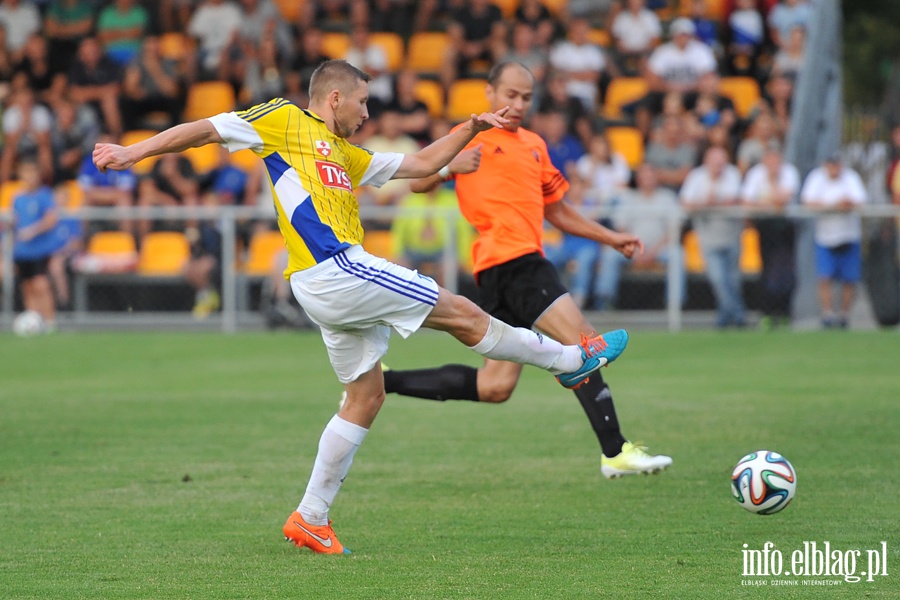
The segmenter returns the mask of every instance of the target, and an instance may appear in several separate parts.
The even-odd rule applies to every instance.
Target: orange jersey
[[[479,169],[473,173],[454,176],[461,213],[478,231],[479,235],[473,247],[473,269],[476,275],[483,270],[533,252],[543,252],[542,244],[544,212],[545,205],[560,201],[570,185],[565,178],[551,163],[545,143],[541,137],[520,127],[517,132],[494,128],[478,134],[466,148],[482,144],[482,155]]]

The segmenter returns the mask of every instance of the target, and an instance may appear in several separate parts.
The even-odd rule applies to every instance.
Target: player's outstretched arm
[[[481,131],[485,131],[494,127],[501,128],[510,121],[503,116],[508,112],[509,106],[492,113],[473,114],[468,122],[451,133],[441,138],[419,151],[413,154],[406,155],[399,168],[393,177],[394,179],[407,178],[423,178],[437,173],[441,168],[445,166]]]
[[[451,160],[449,164],[436,174],[424,178],[414,179],[410,182],[410,188],[413,193],[426,193],[438,185],[443,181],[453,177],[459,174],[466,174],[474,172],[479,168],[482,154],[481,150],[482,144],[477,145],[461,152]],[[442,171],[447,170],[446,176]]]
[[[564,201],[559,201],[545,206],[545,219],[565,233],[585,238],[611,246],[628,258],[642,254],[644,249],[643,244],[638,237],[629,233],[613,231],[594,221],[587,219],[571,206]]]
[[[154,155],[183,151],[189,148],[201,146],[211,143],[224,143],[223,139],[209,120],[203,119],[192,122],[175,126],[152,137],[129,146],[101,143],[96,144],[92,156],[94,163],[100,171],[104,173],[107,169],[118,170],[125,170],[141,160]]]

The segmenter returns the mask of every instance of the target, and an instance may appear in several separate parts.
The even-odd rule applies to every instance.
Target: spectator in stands
[[[761,311],[763,315],[760,324],[763,329],[770,329],[778,325],[785,325],[789,323],[792,296],[795,283],[794,223],[783,216],[784,208],[796,199],[800,186],[800,177],[796,167],[783,161],[781,145],[774,139],[767,144],[761,163],[748,170],[741,189],[741,202],[769,213],[752,219],[758,232],[762,265],[761,282]]]
[[[321,30],[314,27],[297,32],[296,39],[300,41],[290,66],[290,72],[299,74],[299,87],[305,97],[308,89],[311,75],[317,66],[328,59],[322,52],[323,39]]]
[[[286,88],[286,83],[281,66],[282,60],[278,45],[273,37],[264,38],[248,57],[244,65],[245,70],[239,95],[247,104],[254,105],[264,102],[270,99],[282,96]]]
[[[758,9],[756,0],[736,0],[736,10],[732,12],[728,19],[728,25],[726,29],[727,49],[727,64],[729,74],[735,76],[744,76],[759,77],[758,62],[765,44],[766,36],[765,24],[762,15]]]
[[[791,79],[782,75],[774,72],[769,78],[764,89],[764,98],[770,108],[772,114],[775,119],[777,130],[782,137],[787,135],[790,125],[791,108],[793,95],[793,83]]]
[[[446,186],[437,186],[427,192],[419,194],[410,193],[398,202],[399,209],[391,227],[392,255],[397,263],[434,278],[442,285],[444,270],[442,264],[444,252],[452,246],[456,250],[459,264],[467,263],[474,237],[472,228],[460,213],[455,193]],[[455,240],[448,239],[447,233],[456,233]]]
[[[607,60],[601,48],[589,40],[590,26],[585,18],[573,18],[569,26],[569,38],[555,45],[550,54],[550,64],[554,70],[563,74],[567,80],[567,91],[569,95],[580,100],[588,112],[596,114],[601,85],[601,76],[606,73],[607,79],[618,74],[617,68]]]
[[[771,37],[777,48],[785,47],[791,31],[796,25],[807,29],[812,16],[812,9],[807,0],[782,0],[781,4],[777,5],[769,12],[767,20]]]
[[[698,82],[696,95],[691,98],[692,102],[689,102],[687,108],[693,112],[698,122],[707,130],[717,126],[722,126],[729,134],[734,131],[738,121],[733,101],[729,98],[721,94],[721,79],[716,71],[711,71],[701,76]]]
[[[140,178],[137,188],[137,205],[141,207],[160,206],[184,206],[189,207],[198,205],[199,178],[189,159],[179,154],[164,154],[156,161],[149,175]],[[196,220],[187,221],[159,222],[157,228],[174,230],[193,229],[194,233],[188,237],[196,239]],[[152,225],[149,220],[140,220],[137,225],[140,238],[151,230]]]
[[[55,306],[65,309],[71,306],[71,297],[68,273],[73,261],[83,253],[84,223],[80,217],[62,214],[58,219],[57,224],[51,232],[53,240],[49,247],[53,250],[48,265],[48,274],[55,297]],[[69,206],[70,199],[67,186],[57,186],[53,191],[55,206],[60,207]]]
[[[524,65],[531,71],[538,86],[538,94],[543,87],[546,75],[549,58],[548,52],[538,44],[535,31],[528,23],[518,22],[513,25],[512,43],[501,62],[517,62]]]
[[[611,32],[615,49],[618,55],[620,68],[626,75],[636,76],[645,70],[645,61],[656,46],[660,43],[662,36],[662,28],[658,18],[654,12],[646,8],[645,0],[627,0],[626,9],[618,13],[612,21]]]
[[[384,111],[378,118],[378,133],[370,138],[366,143],[365,147],[371,151],[382,152],[414,153],[421,147],[413,138],[403,132],[401,125],[401,115],[393,111]],[[401,199],[410,193],[409,182],[405,180],[392,180],[379,187],[372,190],[376,206],[386,207],[396,206]],[[390,229],[390,219],[376,219],[367,222],[368,227],[373,227],[377,229]]]
[[[294,43],[289,26],[282,18],[272,0],[240,0],[243,11],[242,22],[239,30],[241,39],[258,48],[264,40],[269,40],[275,43],[279,56],[287,57],[291,55]]]
[[[367,26],[362,25],[354,28],[351,35],[351,45],[343,58],[350,64],[371,76],[369,84],[369,102],[377,101],[381,106],[391,103],[393,92],[393,85],[389,70],[388,59],[385,51],[381,46],[371,43]]]
[[[21,158],[18,164],[18,179],[24,183],[23,191],[14,198],[13,209],[15,224],[15,240],[13,254],[17,275],[20,282],[23,303],[26,310],[34,310],[40,314],[48,331],[55,330],[56,310],[53,293],[48,273],[48,264],[53,251],[53,231],[56,226],[58,217],[51,189],[43,184],[40,168],[34,158]]]
[[[130,169],[120,171],[108,170],[104,172],[99,171],[93,163],[91,154],[87,153],[82,162],[77,181],[84,194],[84,204],[89,207],[94,206],[112,206],[122,208],[129,208],[133,202],[137,183],[137,179]],[[103,132],[97,138],[97,143],[118,143],[118,137],[107,132]],[[134,221],[127,219],[123,219],[119,223],[111,225],[128,232],[134,232]],[[110,225],[99,224],[105,229]]]
[[[822,165],[809,173],[802,187],[801,200],[805,205],[823,212],[816,220],[815,227],[816,259],[822,326],[826,328],[847,328],[856,287],[861,277],[861,249],[862,227],[857,208],[867,201],[865,186],[857,172],[843,166],[840,154],[835,151]],[[836,312],[833,301],[832,292],[834,284],[840,284],[841,291],[839,305]]]
[[[690,215],[693,226],[697,234],[706,266],[707,276],[717,303],[716,327],[722,328],[730,326],[743,327],[746,323],[742,289],[740,264],[741,238],[743,224],[741,219],[717,214],[711,210],[719,207],[736,205],[739,198],[741,179],[738,168],[728,163],[728,154],[722,148],[712,147],[705,152],[703,164],[690,172],[680,191],[680,201]]]
[[[751,123],[746,136],[739,144],[737,152],[737,165],[741,173],[745,173],[762,159],[766,147],[773,141],[777,142],[780,138],[774,118],[769,111],[760,112]]]
[[[96,38],[88,37],[81,42],[76,60],[72,64],[68,77],[71,97],[74,101],[90,105],[108,129],[119,136],[123,130],[119,101],[121,91],[120,84],[120,69],[112,60],[104,56]]]
[[[587,110],[582,102],[568,93],[566,77],[562,72],[551,71],[547,79],[546,88],[540,99],[537,111],[538,116],[548,113],[557,111],[562,112],[565,116],[568,133],[581,139],[589,139],[593,132],[592,123],[592,114]]]
[[[37,163],[41,178],[46,181],[51,181],[53,177],[53,166],[51,130],[53,120],[50,111],[44,106],[35,102],[34,94],[29,87],[21,86],[12,91],[8,106],[2,116],[3,146],[0,155],[0,185],[10,180],[15,172],[15,165],[24,158]]]
[[[9,91],[9,81],[13,78],[14,69],[16,64],[11,53],[7,47],[6,40],[7,36],[5,26],[0,22],[0,108],[2,108],[2,103]]]
[[[370,15],[369,6],[366,0],[329,0],[325,2],[304,2],[298,24],[303,30],[314,24],[324,24],[325,28],[331,30],[344,27],[368,26]]]
[[[187,28],[187,33],[198,41],[197,65],[201,79],[216,78],[218,73],[223,53],[237,37],[243,18],[243,13],[239,6],[223,0],[203,0],[193,14]]]
[[[185,84],[182,79],[176,62],[161,56],[159,38],[152,35],[144,39],[139,57],[125,69],[122,86],[121,110],[125,128],[130,130],[144,128],[144,120],[151,112],[164,112],[169,125],[177,123],[184,107]]]
[[[49,43],[50,61],[53,73],[68,73],[81,41],[92,33],[94,22],[94,8],[89,0],[55,0],[48,9],[44,23],[44,32]]]
[[[540,48],[544,53],[548,51],[552,40],[557,32],[558,26],[552,15],[545,5],[539,0],[522,0],[521,4],[517,7],[514,16],[514,23],[528,25],[533,31],[536,46]]]
[[[678,209],[677,197],[674,192],[659,185],[656,170],[652,165],[645,163],[638,168],[636,176],[637,189],[626,188],[621,192],[612,216],[612,226],[619,231],[630,231],[644,242],[644,254],[634,256],[631,260],[616,252],[607,252],[606,247],[601,250],[600,263],[601,267],[594,292],[595,308],[603,310],[615,306],[618,295],[622,271],[626,265],[638,269],[646,269],[668,264],[671,259],[678,264],[681,281],[681,303],[686,295],[686,284],[680,244],[674,244],[674,254],[671,247],[672,220],[677,219]]]
[[[631,177],[631,171],[625,158],[620,154],[611,150],[607,137],[603,132],[593,135],[588,145],[588,152],[579,158],[574,164],[574,172],[584,183],[586,187],[585,194],[586,198],[584,204],[585,208],[611,205],[625,187],[629,184]]]
[[[52,126],[51,135],[54,163],[54,184],[78,178],[85,157],[90,157],[99,129],[98,125],[92,111],[83,106],[77,105],[67,100],[62,100],[54,104],[54,112],[55,120]]]
[[[664,122],[654,134],[653,139],[647,148],[645,155],[645,161],[654,167],[659,181],[664,187],[677,192],[690,171],[696,163],[696,147],[685,139],[683,122],[677,117],[671,116],[665,118]]]
[[[449,89],[455,80],[473,76],[479,68],[486,72],[491,64],[498,61],[503,54],[505,45],[506,27],[500,9],[488,0],[467,0],[466,6],[452,11],[447,31],[449,38],[448,50],[441,76],[445,89]]]
[[[778,50],[774,57],[772,71],[779,76],[787,78],[791,80],[795,80],[803,66],[805,58],[806,34],[806,28],[799,26],[795,26],[790,31],[787,43],[785,46]]]
[[[689,17],[695,28],[695,35],[698,40],[713,50],[718,56],[721,52],[721,45],[719,41],[719,24],[713,19],[709,18],[708,13],[708,4],[707,0],[690,0]]]
[[[399,118],[399,128],[405,134],[410,136],[421,145],[427,144],[430,140],[429,131],[431,121],[428,110],[428,106],[417,97],[416,88],[418,81],[418,76],[413,70],[405,69],[396,74],[393,100],[385,110],[397,113]]]
[[[38,100],[46,102],[49,91],[53,85],[54,74],[51,68],[47,43],[44,37],[37,33],[29,37],[22,51],[22,58],[15,68],[15,74],[24,78],[28,87],[34,92]]]
[[[21,59],[26,42],[32,34],[40,33],[42,25],[40,13],[33,3],[20,0],[0,0],[0,24],[6,32],[5,40],[6,48],[10,53],[13,64],[18,63]]]
[[[686,18],[677,18],[671,25],[669,29],[671,41],[656,48],[647,61],[646,77],[651,91],[638,107],[636,114],[636,126],[647,136],[652,116],[660,111],[663,97],[667,92],[675,91],[688,95],[695,93],[702,75],[717,70],[717,63],[711,48],[694,38],[695,28],[693,22]]]
[[[371,31],[396,33],[404,39],[407,39],[413,34],[417,10],[417,5],[422,4],[413,0],[371,0],[371,9],[369,13],[368,23]]]
[[[566,116],[562,111],[555,110],[540,114],[536,129],[547,144],[548,154],[554,167],[569,178],[574,171],[575,164],[585,153],[584,147],[578,137],[574,136],[568,132]]]
[[[138,56],[141,48],[141,40],[150,27],[150,18],[144,7],[138,4],[133,0],[115,0],[100,12],[97,22],[97,36],[101,43],[107,56],[122,67],[127,65]]]

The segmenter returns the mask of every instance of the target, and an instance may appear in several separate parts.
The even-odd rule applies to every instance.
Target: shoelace
[[[580,337],[580,345],[587,353],[588,357],[592,357],[606,349],[608,345],[601,335],[592,338],[582,333]]]
[[[637,441],[639,442],[632,442],[633,451],[645,457],[649,457],[650,455],[648,451],[649,449],[643,442]]]

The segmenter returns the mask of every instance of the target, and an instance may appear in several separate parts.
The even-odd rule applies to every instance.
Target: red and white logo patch
[[[317,152],[326,158],[330,156],[331,152],[331,148],[328,142],[321,140],[317,140],[315,143],[315,147]]]
[[[316,164],[320,179],[325,187],[337,188],[352,192],[352,184],[349,176],[342,166],[336,164],[322,161],[316,161]]]

